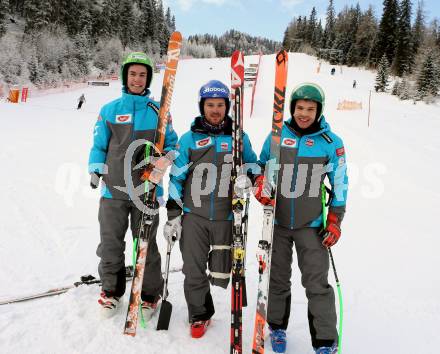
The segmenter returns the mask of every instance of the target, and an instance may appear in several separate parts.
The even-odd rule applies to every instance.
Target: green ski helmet
[[[121,77],[123,86],[127,86],[127,74],[129,66],[133,64],[140,64],[146,66],[148,75],[146,85],[146,89],[149,89],[153,76],[153,62],[145,53],[141,52],[132,52],[127,55],[121,65]]]
[[[320,86],[316,84],[307,82],[297,85],[293,90],[290,97],[290,111],[292,118],[295,109],[296,101],[301,99],[306,100],[310,100],[314,101],[318,104],[316,117],[318,122],[321,119],[325,103],[325,96],[324,92]]]

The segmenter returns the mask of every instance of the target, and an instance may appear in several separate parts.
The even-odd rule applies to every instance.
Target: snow
[[[334,76],[330,75],[331,66],[323,62],[320,73],[316,73],[317,59],[302,54],[289,54],[288,93],[299,82],[310,81],[321,84],[327,95],[325,112],[332,129],[344,139],[349,166],[350,191],[342,238],[333,250],[344,298],[343,352],[352,354],[375,353],[436,353],[440,315],[438,271],[440,264],[437,248],[436,219],[440,216],[437,162],[440,150],[440,105],[412,104],[387,94],[372,92],[370,126],[367,125],[369,91],[374,85],[374,73],[354,68],[338,67]],[[0,218],[1,300],[71,284],[84,274],[96,274],[98,259],[95,252],[100,237],[97,219],[99,192],[90,190],[86,166],[92,139],[93,126],[102,105],[120,95],[120,82],[111,82],[110,87],[89,87],[73,91],[31,98],[26,104],[0,103],[0,158],[2,169],[0,188],[2,199]],[[128,296],[127,292],[119,314],[110,319],[101,319],[98,310],[98,286],[82,286],[62,295],[18,304],[0,306],[0,353],[113,353],[128,352],[169,353],[229,353],[230,289],[212,288],[216,312],[205,338],[194,340],[189,337],[186,305],[183,294],[183,275],[175,272],[170,276],[168,300],[174,305],[169,331],[155,332],[157,316],[133,338],[122,335]],[[200,86],[211,78],[229,82],[229,61],[224,59],[181,60],[172,105],[174,129],[181,135],[188,130],[191,121],[198,112],[197,93]],[[254,115],[249,119],[250,88],[246,91],[245,127],[258,154],[270,129],[272,110],[274,71],[274,55],[263,57],[255,100]],[[248,307],[244,309],[243,352],[250,352],[256,297],[257,276],[256,249],[261,232],[262,208],[252,199],[250,213],[247,264]],[[306,300],[297,266],[294,260],[292,312],[288,335],[288,353],[312,354],[308,329]],[[364,109],[355,111],[337,111],[337,103],[343,99],[362,102]],[[173,247],[171,267],[179,267],[182,263],[178,247]],[[162,78],[156,76],[153,81],[153,95],[159,98]],[[75,110],[80,93],[85,93],[86,101],[81,111]],[[160,229],[157,238],[163,257],[166,247]],[[126,264],[131,262],[131,239],[127,237]],[[259,61],[257,57],[246,57],[247,63]],[[352,88],[353,79],[357,79],[357,89]],[[162,225],[166,214],[161,209]]]

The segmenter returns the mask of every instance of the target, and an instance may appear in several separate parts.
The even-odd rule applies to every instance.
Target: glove
[[[166,172],[167,168],[172,165],[172,159],[169,152],[166,156],[154,157],[152,159],[153,161],[146,166],[141,172],[140,178],[143,183],[148,180],[156,185],[159,184],[163,177]]]
[[[170,220],[168,220],[164,226],[164,230],[163,232],[165,240],[169,243],[180,240],[182,231],[181,221],[182,217],[178,216]]]
[[[94,172],[90,174],[91,179],[90,181],[90,185],[92,189],[96,189],[99,185],[100,177],[102,176],[101,174],[97,172]]]
[[[250,180],[246,175],[242,174],[238,176],[237,176],[234,183],[234,191],[236,195],[240,198],[243,198],[250,193],[250,189],[252,186],[252,184]]]
[[[341,222],[339,219],[338,215],[332,212],[329,212],[327,216],[327,225],[324,231],[324,235],[323,236],[324,238],[322,242],[323,246],[329,248],[335,245],[339,239],[341,235],[341,231],[340,226]]]
[[[254,188],[254,195],[257,200],[263,205],[270,205],[274,206],[275,203],[274,196],[275,187],[269,182],[267,180],[263,175],[261,175],[256,178]]]

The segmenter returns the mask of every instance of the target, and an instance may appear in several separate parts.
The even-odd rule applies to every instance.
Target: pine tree
[[[375,88],[376,92],[381,91],[379,92],[384,92],[387,88],[389,81],[389,63],[385,54],[384,53],[378,64],[377,68],[377,72]]]
[[[306,41],[312,45],[315,43],[316,39],[317,16],[317,15],[315,7],[313,7],[310,14],[308,24],[307,32],[306,37]]]
[[[133,23],[135,23],[135,19],[132,2],[131,0],[121,0],[119,10],[119,18],[120,26],[119,37],[124,48],[131,44],[133,40]]]
[[[329,0],[329,4],[327,8],[326,23],[323,36],[322,47],[325,48],[331,48],[335,39],[335,11],[333,3],[333,0]]]
[[[398,95],[401,100],[407,100],[411,98],[411,94],[410,92],[411,88],[407,78],[405,76],[402,81],[400,86],[400,90],[399,95]]]
[[[6,26],[7,15],[9,11],[9,0],[0,0],[0,38],[5,34],[7,29]]]
[[[439,75],[439,69],[435,61],[435,53],[431,49],[427,54],[422,64],[417,80],[417,93],[418,99],[423,99],[430,96],[436,97],[440,88]]]
[[[104,0],[102,10],[100,17],[100,22],[99,31],[100,37],[108,38],[116,36],[119,32],[120,28],[120,24],[118,4],[117,0]]]
[[[391,94],[399,97],[401,92],[400,90],[401,84],[402,83],[398,80],[396,80],[394,84],[392,89]]]
[[[50,22],[51,4],[50,0],[27,0],[24,6],[25,20],[25,33],[31,34],[42,29],[47,27]]]
[[[379,59],[385,54],[387,58],[388,62],[391,62],[395,53],[395,51],[398,33],[398,28],[397,24],[398,16],[398,11],[397,0],[383,0],[383,12],[380,23],[377,38],[373,49],[370,56],[370,64],[375,65]]]
[[[157,33],[158,37],[157,38],[160,44],[160,55],[162,56],[166,54],[168,41],[169,40],[170,32],[165,20],[164,11],[162,0],[158,0],[158,5],[156,11],[156,16],[155,18],[157,22]]]
[[[412,70],[413,57],[413,53],[411,37],[411,4],[410,0],[402,0],[400,7],[400,11],[398,25],[398,32],[396,48],[396,53],[394,59],[393,66],[393,70],[396,75],[401,76],[405,73],[410,73]]]
[[[416,17],[412,31],[412,47],[413,55],[416,56],[423,41],[423,39],[425,28],[423,10],[423,1],[419,1],[417,10],[416,15]]]
[[[176,31],[176,24],[175,17],[173,14],[171,22],[171,27],[173,32]]]

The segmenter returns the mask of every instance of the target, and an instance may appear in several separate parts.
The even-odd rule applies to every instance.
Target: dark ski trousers
[[[210,292],[210,284],[227,288],[230,279],[231,263],[232,221],[211,221],[195,214],[188,213],[183,216],[182,226],[183,230],[180,245],[183,261],[183,272],[185,276],[184,285],[184,293],[188,307],[189,321],[204,320],[211,318],[215,311]],[[210,274],[206,273],[207,267],[208,263]]]
[[[132,201],[101,198],[98,217],[100,225],[100,243],[97,249],[97,255],[101,258],[98,269],[100,277],[102,281],[102,290],[114,293],[117,296],[122,296],[126,290],[125,269],[125,250],[126,244],[124,240],[129,224],[129,217],[133,238],[138,235],[141,217],[141,211],[139,211]],[[159,217],[157,214],[152,225],[142,288],[142,297],[156,297],[161,294],[163,286],[163,280],[161,272],[161,258],[156,241],[156,235],[159,221]]]
[[[77,108],[77,109],[81,109],[82,105],[83,105],[83,101],[79,101]]]
[[[306,291],[308,302],[308,313],[309,325],[313,346],[317,347],[330,345],[337,340],[335,298],[333,289],[328,282],[329,258],[327,249],[322,246],[322,239],[318,234],[319,228],[304,228],[293,230],[275,225],[271,263],[268,308],[268,322],[273,329],[286,329],[289,321],[291,301],[291,282],[293,250],[293,243],[296,249],[298,265],[301,272],[301,282]]]

